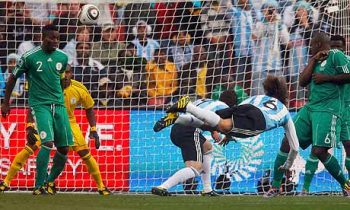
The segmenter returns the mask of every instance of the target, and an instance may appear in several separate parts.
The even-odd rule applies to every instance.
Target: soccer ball
[[[92,4],[86,4],[80,9],[78,17],[81,24],[88,25],[92,25],[97,24],[97,23],[100,13],[99,9],[94,5]]]

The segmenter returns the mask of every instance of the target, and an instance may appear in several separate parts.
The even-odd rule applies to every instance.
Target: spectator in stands
[[[74,76],[74,79],[83,83],[91,93],[92,97],[96,99],[98,96],[98,88],[99,88],[98,84],[100,79],[107,76],[107,69],[99,62],[91,57],[91,43],[83,42],[79,42],[76,44],[77,58],[77,66],[73,63],[72,67],[72,71]]]
[[[49,24],[50,20],[50,17],[52,13],[57,10],[57,4],[49,2],[45,3],[39,2],[26,1],[25,5],[25,9],[29,11],[30,16],[34,25],[38,25],[40,26]]]
[[[12,93],[11,100],[16,99],[18,100],[15,102],[19,103],[24,104],[25,90],[26,83],[24,75],[22,75],[17,81],[14,88]],[[20,56],[14,53],[12,53],[7,56],[7,68],[4,74],[3,75],[3,79],[6,81],[16,66],[16,65],[20,58]]]
[[[294,25],[296,16],[295,17],[296,8],[300,7],[307,7],[309,19],[312,23],[312,24],[316,24],[318,22],[319,18],[319,11],[310,4],[307,2],[303,0],[299,0],[299,1],[289,5],[285,7],[283,15],[283,23],[289,28],[290,28]]]
[[[251,95],[257,95],[264,94],[264,92],[262,84],[268,74],[272,74],[276,76],[280,76],[283,75],[281,60],[281,53],[280,44],[287,45],[289,41],[289,34],[287,29],[285,25],[281,22],[281,18],[277,11],[278,3],[274,0],[269,0],[262,4],[262,9],[263,17],[261,21],[257,22],[253,30],[253,38],[255,41],[253,60],[252,88]]]
[[[232,28],[234,47],[235,55],[234,59],[235,71],[235,81],[237,81],[237,84],[247,90],[248,93],[250,93],[251,81],[252,67],[253,45],[254,43],[252,38],[252,34],[253,26],[259,19],[259,13],[253,6],[250,0],[237,0],[236,3],[232,9]]]
[[[69,63],[74,65],[78,65],[77,59],[76,44],[79,42],[91,42],[92,37],[90,28],[85,26],[79,26],[76,34],[75,39],[71,39],[63,49],[64,52],[68,55]]]
[[[133,29],[133,33],[135,37],[135,39],[131,42],[136,46],[137,50],[137,56],[144,57],[147,61],[151,61],[153,59],[154,51],[160,47],[159,43],[155,40],[154,39],[147,37],[152,34],[152,27],[142,20],[140,20]]]
[[[309,42],[310,42],[313,30],[316,30],[317,26],[313,22],[312,10],[311,5],[304,1],[300,1],[295,4],[293,9],[295,15],[293,24],[290,29],[289,57],[288,68],[286,68],[285,72],[289,81],[290,103],[289,107],[291,108],[294,107],[299,108],[303,106],[305,102],[303,100],[306,96],[306,90],[299,85],[299,75],[306,66],[308,61],[309,53]]]
[[[122,101],[117,97],[115,89],[115,83],[113,83],[111,79],[107,77],[102,77],[98,82],[98,87],[99,97],[97,98],[95,98],[95,104],[100,108],[113,108],[122,107]]]
[[[184,31],[179,31],[178,33],[173,35],[168,52],[169,60],[175,63],[176,67],[178,71],[182,71],[181,70],[183,66],[191,61],[193,52],[193,46],[191,43],[191,38],[190,34]]]
[[[33,35],[33,39],[31,40],[25,41],[20,44],[17,49],[17,55],[20,56],[21,56],[28,51],[41,44],[41,27],[39,26],[34,26],[33,29],[32,33]]]
[[[102,41],[93,43],[93,50],[92,57],[96,60],[100,62],[105,66],[109,66],[109,68],[113,67],[115,68],[119,51],[124,48],[123,44],[117,41],[117,35],[115,32],[115,27],[113,23],[104,23],[102,27],[102,33],[101,40]]]
[[[15,53],[15,51],[21,42],[28,40],[31,40],[32,28],[32,21],[29,14],[28,15],[28,10],[23,9],[25,5],[24,1],[22,2],[14,1],[12,2],[8,1],[6,7],[7,5],[6,14],[6,19],[5,23],[7,28],[6,29],[5,40],[7,40],[7,47],[8,51],[7,54],[11,53]]]
[[[180,75],[180,94],[182,95],[187,94],[191,95],[195,94],[196,98],[207,98],[211,91],[212,87],[215,82],[213,81],[219,81],[213,75],[216,73],[213,67],[214,66],[213,62],[208,60],[208,53],[206,48],[202,46],[198,45],[194,47],[194,50],[192,60],[189,64],[184,65],[183,69]],[[208,73],[212,76],[207,77]]]
[[[147,100],[147,81],[146,77],[147,73],[145,68],[147,64],[147,60],[144,58],[136,56],[136,47],[132,43],[127,46],[126,50],[122,50],[119,55],[118,62],[118,72],[111,75],[116,75],[116,84],[117,94],[119,97],[124,99],[123,102],[124,105],[142,105],[146,104]]]
[[[232,6],[231,4],[223,4],[225,3],[220,1],[216,0],[215,1],[211,1],[207,2],[206,3],[202,9],[200,17],[201,25],[202,29],[204,33],[204,37],[209,41],[212,39],[221,39],[221,37],[223,37],[227,38],[229,34],[229,32],[231,25],[231,19],[229,13],[230,10]]]
[[[60,44],[59,49],[63,49],[69,41],[75,38],[78,24],[78,14],[80,9],[80,5],[77,0],[72,0],[72,3],[61,3],[57,4],[57,17],[53,20],[53,24],[58,26],[59,27],[60,37]]]
[[[147,79],[147,85],[148,95],[151,99],[148,102],[149,105],[162,105],[168,103],[172,98],[173,93],[177,90],[178,86],[178,80],[176,68],[175,64],[169,61],[166,56],[166,50],[162,48],[155,50],[155,55],[153,60],[149,61],[146,66],[146,70],[148,74]]]
[[[4,70],[6,67],[6,57],[8,53],[8,49],[9,50],[7,46],[8,43],[6,37],[7,39],[6,24],[5,19],[4,17],[0,17],[0,68]],[[1,1],[0,3],[1,5]],[[0,73],[2,73],[1,71]]]
[[[174,19],[175,21],[176,15],[177,7],[179,3],[177,2],[168,2],[164,1],[166,2],[157,2],[154,4],[154,8],[156,17],[155,33],[154,33],[158,40],[169,40],[174,32],[177,30],[178,26],[177,24],[174,24]]]
[[[135,31],[134,27],[137,26],[140,21],[146,22],[151,25],[154,24],[155,20],[155,12],[153,8],[152,10],[151,3],[141,2],[143,3],[131,3],[127,4],[124,10],[124,24],[130,27],[126,30],[128,35],[127,40],[132,40],[132,35],[136,37]]]
[[[6,81],[5,76],[5,72],[4,74],[1,68],[0,69],[0,98],[3,99],[5,92]]]

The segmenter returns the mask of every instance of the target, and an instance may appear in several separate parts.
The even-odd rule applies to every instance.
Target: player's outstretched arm
[[[293,163],[297,156],[298,155],[299,143],[297,136],[295,127],[293,122],[290,118],[284,126],[285,132],[285,134],[287,139],[290,147],[290,149],[287,160],[286,160],[285,164],[280,167],[281,170],[288,170],[292,167]]]
[[[99,137],[97,132],[96,125],[96,119],[95,114],[93,110],[93,108],[88,108],[90,109],[86,109],[86,116],[88,120],[90,127],[90,138],[94,138],[95,142],[95,148],[98,149],[99,149],[100,145]]]
[[[1,106],[1,111],[2,117],[6,117],[9,114],[10,110],[10,99],[11,95],[16,83],[17,79],[13,74],[10,74],[10,75],[6,83],[6,86],[4,99]]]

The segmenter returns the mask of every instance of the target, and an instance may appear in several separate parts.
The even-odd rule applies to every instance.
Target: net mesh
[[[267,1],[252,0],[182,1],[161,0],[153,1],[115,1],[101,0],[97,5],[100,11],[100,17],[97,25],[87,26],[78,23],[78,13],[81,6],[89,1],[58,1],[54,3],[47,1],[0,1],[0,62],[1,66],[0,95],[3,99],[6,79],[21,55],[41,43],[41,27],[52,22],[60,28],[60,49],[67,53],[75,80],[82,82],[88,89],[95,101],[95,110],[97,118],[97,127],[101,141],[101,149],[95,150],[93,141],[89,141],[88,132],[89,128],[84,109],[76,109],[75,113],[84,135],[99,166],[105,185],[113,191],[145,193],[165,180],[177,170],[184,167],[180,150],[171,143],[168,129],[156,134],[152,129],[154,122],[164,115],[164,109],[184,95],[189,95],[192,100],[203,98],[217,99],[223,90],[234,89],[240,102],[250,96],[263,93],[262,82],[268,73],[285,77],[288,83],[290,101],[288,107],[292,112],[302,107],[307,100],[307,90],[298,86],[298,76],[308,62],[310,38],[315,31],[324,31],[332,35],[343,35],[349,44],[350,20],[349,0],[297,1],[293,0]],[[268,183],[275,159],[283,134],[283,130],[277,129],[253,138],[242,140],[223,147],[214,144],[214,159],[211,172],[213,187],[228,193],[256,193],[263,190],[259,183]],[[11,98],[12,113],[8,119],[0,119],[0,179],[4,179],[14,157],[25,145],[25,124],[27,104],[27,83],[24,77],[20,77]],[[97,186],[88,173],[82,161],[76,153],[70,151],[68,164],[56,183],[62,191],[95,191]],[[35,155],[33,155],[11,183],[11,190],[27,190],[33,187],[35,175]],[[320,165],[312,184],[311,192],[340,191],[338,185]],[[296,162],[293,175],[289,180],[298,191],[302,185],[305,161],[310,151],[302,151]],[[170,190],[177,193],[201,191],[201,180],[190,181],[186,188],[181,184]],[[344,165],[344,151],[335,148],[334,153],[340,162]]]

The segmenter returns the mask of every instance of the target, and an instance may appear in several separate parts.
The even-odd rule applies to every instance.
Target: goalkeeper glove
[[[90,128],[90,132],[89,137],[94,139],[95,141],[95,148],[98,149],[99,149],[100,145],[99,136],[98,134],[95,126],[94,126]]]
[[[38,134],[37,130],[34,128],[33,124],[28,123],[27,127],[26,128],[26,133],[27,133],[26,135],[27,141],[30,145],[34,145],[36,142],[36,141],[40,140]]]

